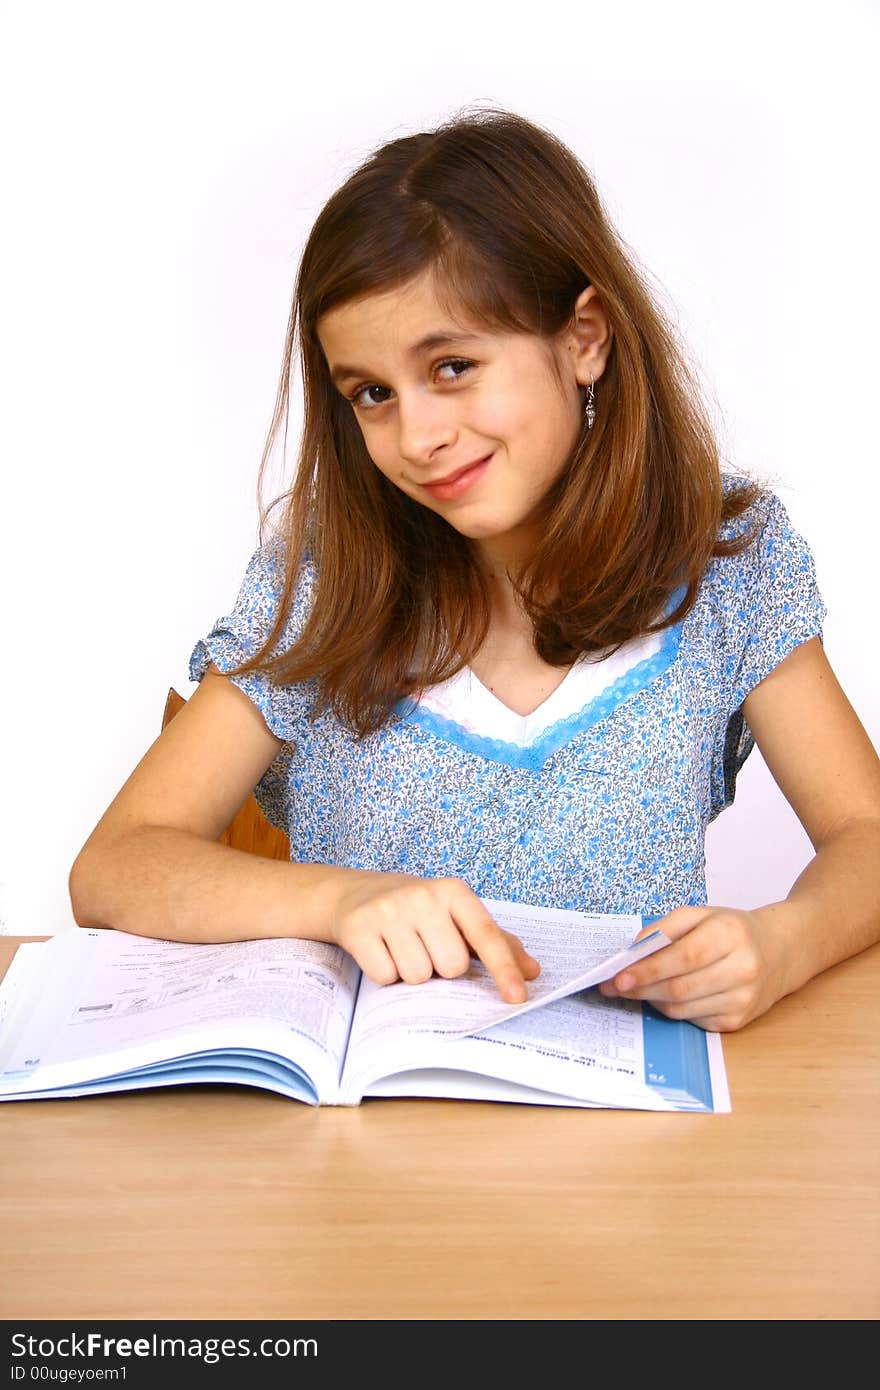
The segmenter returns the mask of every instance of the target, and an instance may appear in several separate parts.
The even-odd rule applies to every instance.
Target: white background
[[[156,733],[169,684],[188,696],[187,660],[194,640],[230,607],[257,535],[256,470],[274,402],[295,266],[313,219],[339,182],[381,142],[437,123],[470,102],[506,106],[554,130],[592,170],[611,215],[675,314],[702,372],[726,457],[772,481],[812,546],[827,607],[826,651],[875,744],[880,726],[876,624],[877,321],[876,98],[878,9],[876,4],[626,2],[605,6],[499,3],[232,3],[16,0],[0,7],[0,128],[3,132],[2,293],[2,823],[0,827],[0,933],[48,934],[72,925],[66,885],[71,859]],[[810,854],[807,839],[755,753],[741,777],[737,805],[710,829],[710,900],[748,906],[783,895]]]

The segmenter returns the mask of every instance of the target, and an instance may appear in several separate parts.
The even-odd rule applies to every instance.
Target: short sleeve
[[[206,636],[197,641],[190,656],[189,673],[191,681],[201,681],[210,664],[225,674],[250,657],[262,646],[274,622],[284,582],[284,547],[278,539],[258,549],[251,558],[231,613],[217,620]],[[251,700],[259,710],[272,734],[285,741],[295,737],[297,727],[312,705],[315,694],[312,681],[296,685],[281,685],[262,672],[252,671],[229,677]],[[311,568],[307,560],[295,586],[291,610],[273,654],[287,650],[301,632],[307,613],[311,590]]]
[[[798,646],[814,637],[822,638],[822,625],[826,611],[817,583],[813,556],[805,540],[793,526],[783,505],[774,495],[767,495],[764,501],[765,519],[755,540],[746,552],[737,626],[739,639],[731,652],[729,707],[731,712],[739,709],[748,694]]]
[[[793,526],[781,501],[772,494],[765,494],[736,525],[757,525],[757,535],[741,554],[717,561],[717,599],[725,614],[719,629],[723,632],[724,709],[718,754],[721,774],[713,815],[733,801],[737,775],[754,746],[754,740],[741,706],[750,692],[798,646],[815,637],[821,638],[826,609],[818,587],[813,556],[805,539]]]

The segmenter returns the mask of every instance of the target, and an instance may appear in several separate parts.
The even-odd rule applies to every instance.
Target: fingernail
[[[614,983],[617,989],[621,991],[624,991],[630,988],[634,983],[633,978],[630,974],[624,973],[615,979]]]

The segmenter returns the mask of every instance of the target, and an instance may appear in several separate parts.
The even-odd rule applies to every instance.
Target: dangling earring
[[[590,373],[591,380],[585,405],[585,416],[588,430],[592,429],[596,418],[594,383],[592,373]]]

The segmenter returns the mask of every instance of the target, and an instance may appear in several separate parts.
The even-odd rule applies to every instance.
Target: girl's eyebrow
[[[407,354],[412,360],[432,348],[479,342],[484,335],[463,331],[452,333],[447,331],[438,331],[426,335],[408,349]],[[366,377],[372,375],[365,369],[351,365],[338,364],[331,372],[331,379],[336,386],[346,379],[360,377]]]

